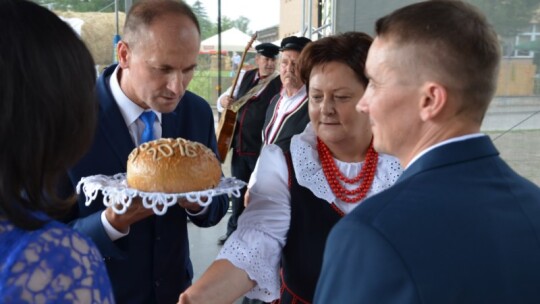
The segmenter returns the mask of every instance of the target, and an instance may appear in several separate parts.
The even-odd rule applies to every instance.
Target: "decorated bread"
[[[127,185],[131,188],[147,192],[181,193],[204,190],[216,187],[220,183],[221,173],[220,164],[213,151],[201,144],[181,138],[173,139],[166,139],[162,138],[142,144],[133,150],[128,157],[127,168]]]

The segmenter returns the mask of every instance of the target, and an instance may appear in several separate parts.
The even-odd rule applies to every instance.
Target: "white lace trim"
[[[118,214],[124,214],[131,204],[134,198],[139,197],[142,199],[142,205],[148,209],[153,209],[154,213],[158,215],[164,215],[169,207],[176,205],[179,200],[184,198],[192,203],[196,203],[202,207],[208,206],[212,201],[212,197],[224,194],[240,197],[240,189],[244,187],[246,183],[233,177],[222,177],[219,185],[212,189],[182,193],[171,193],[145,192],[130,188],[127,185],[125,173],[120,173],[112,176],[98,175],[84,177],[79,181],[76,188],[77,194],[84,193],[86,200],[84,205],[89,206],[95,200],[100,191],[103,193],[103,204],[107,207],[113,207],[112,210]]]
[[[330,203],[335,202],[346,213],[350,212],[355,207],[363,201],[355,204],[345,203],[335,196],[330,187],[324,175],[317,150],[316,143],[316,136],[310,122],[304,132],[292,138],[290,150],[297,179],[299,184],[311,190],[314,195]],[[395,183],[401,174],[402,170],[399,161],[394,157],[387,155],[379,154],[377,169],[372,185],[366,196],[366,198],[388,188]],[[357,163],[348,163],[335,159],[336,163],[340,170],[346,177],[351,178],[358,175],[363,166],[363,162]],[[351,189],[358,185],[345,185]]]
[[[281,258],[281,246],[268,235],[260,230],[255,226],[243,226],[238,228],[224,245],[222,249],[215,260],[224,259],[229,261],[235,266],[246,271],[250,279],[256,281],[257,285],[244,295],[249,298],[254,299],[259,299],[266,302],[270,302],[279,298],[280,283],[279,272],[279,262]]]

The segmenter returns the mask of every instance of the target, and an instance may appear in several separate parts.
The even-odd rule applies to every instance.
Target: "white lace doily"
[[[97,175],[82,178],[77,185],[76,190],[79,195],[81,188],[86,198],[85,205],[89,206],[93,200],[95,200],[100,190],[103,195],[103,202],[106,207],[114,206],[113,211],[118,214],[123,214],[131,204],[134,197],[141,197],[143,206],[149,209],[153,209],[154,213],[158,215],[162,215],[166,213],[168,207],[177,204],[178,199],[186,198],[190,203],[196,203],[203,207],[209,205],[212,201],[212,197],[224,194],[240,197],[240,191],[246,184],[246,183],[233,177],[222,177],[219,185],[215,188],[199,191],[180,193],[171,193],[145,192],[130,188],[127,186],[125,173],[120,173],[113,176]]]

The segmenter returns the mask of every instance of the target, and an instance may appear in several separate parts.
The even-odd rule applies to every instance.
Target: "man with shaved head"
[[[440,304],[515,303],[540,303],[540,188],[514,172],[500,157],[490,138],[480,132],[481,123],[495,92],[501,55],[498,36],[479,10],[463,1],[449,0],[431,0],[406,6],[378,20],[376,24],[376,37],[369,51],[366,66],[369,84],[356,109],[369,114],[374,137],[373,146],[379,152],[396,156],[405,170],[396,183],[389,189],[367,199],[333,228],[326,243],[322,273],[318,281],[315,303],[435,303]]]

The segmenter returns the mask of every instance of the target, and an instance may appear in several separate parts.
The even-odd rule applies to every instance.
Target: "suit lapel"
[[[125,122],[115,101],[113,100],[108,83],[110,76],[105,78],[104,76],[98,84],[98,91],[100,103],[99,122],[100,130],[108,143],[109,146],[114,153],[125,170],[126,168],[126,164],[129,153],[136,147],[132,140]],[[115,67],[109,67],[110,72],[111,74]]]
[[[498,155],[499,153],[488,136],[483,136],[460,141],[454,142],[436,148],[423,155],[405,170],[397,182],[400,182],[409,178],[421,172],[429,170],[434,168],[467,161],[478,158]]]
[[[168,113],[163,113],[162,116],[162,138],[177,138],[179,135],[179,129],[180,124],[179,119],[176,112],[172,111],[174,112]]]

